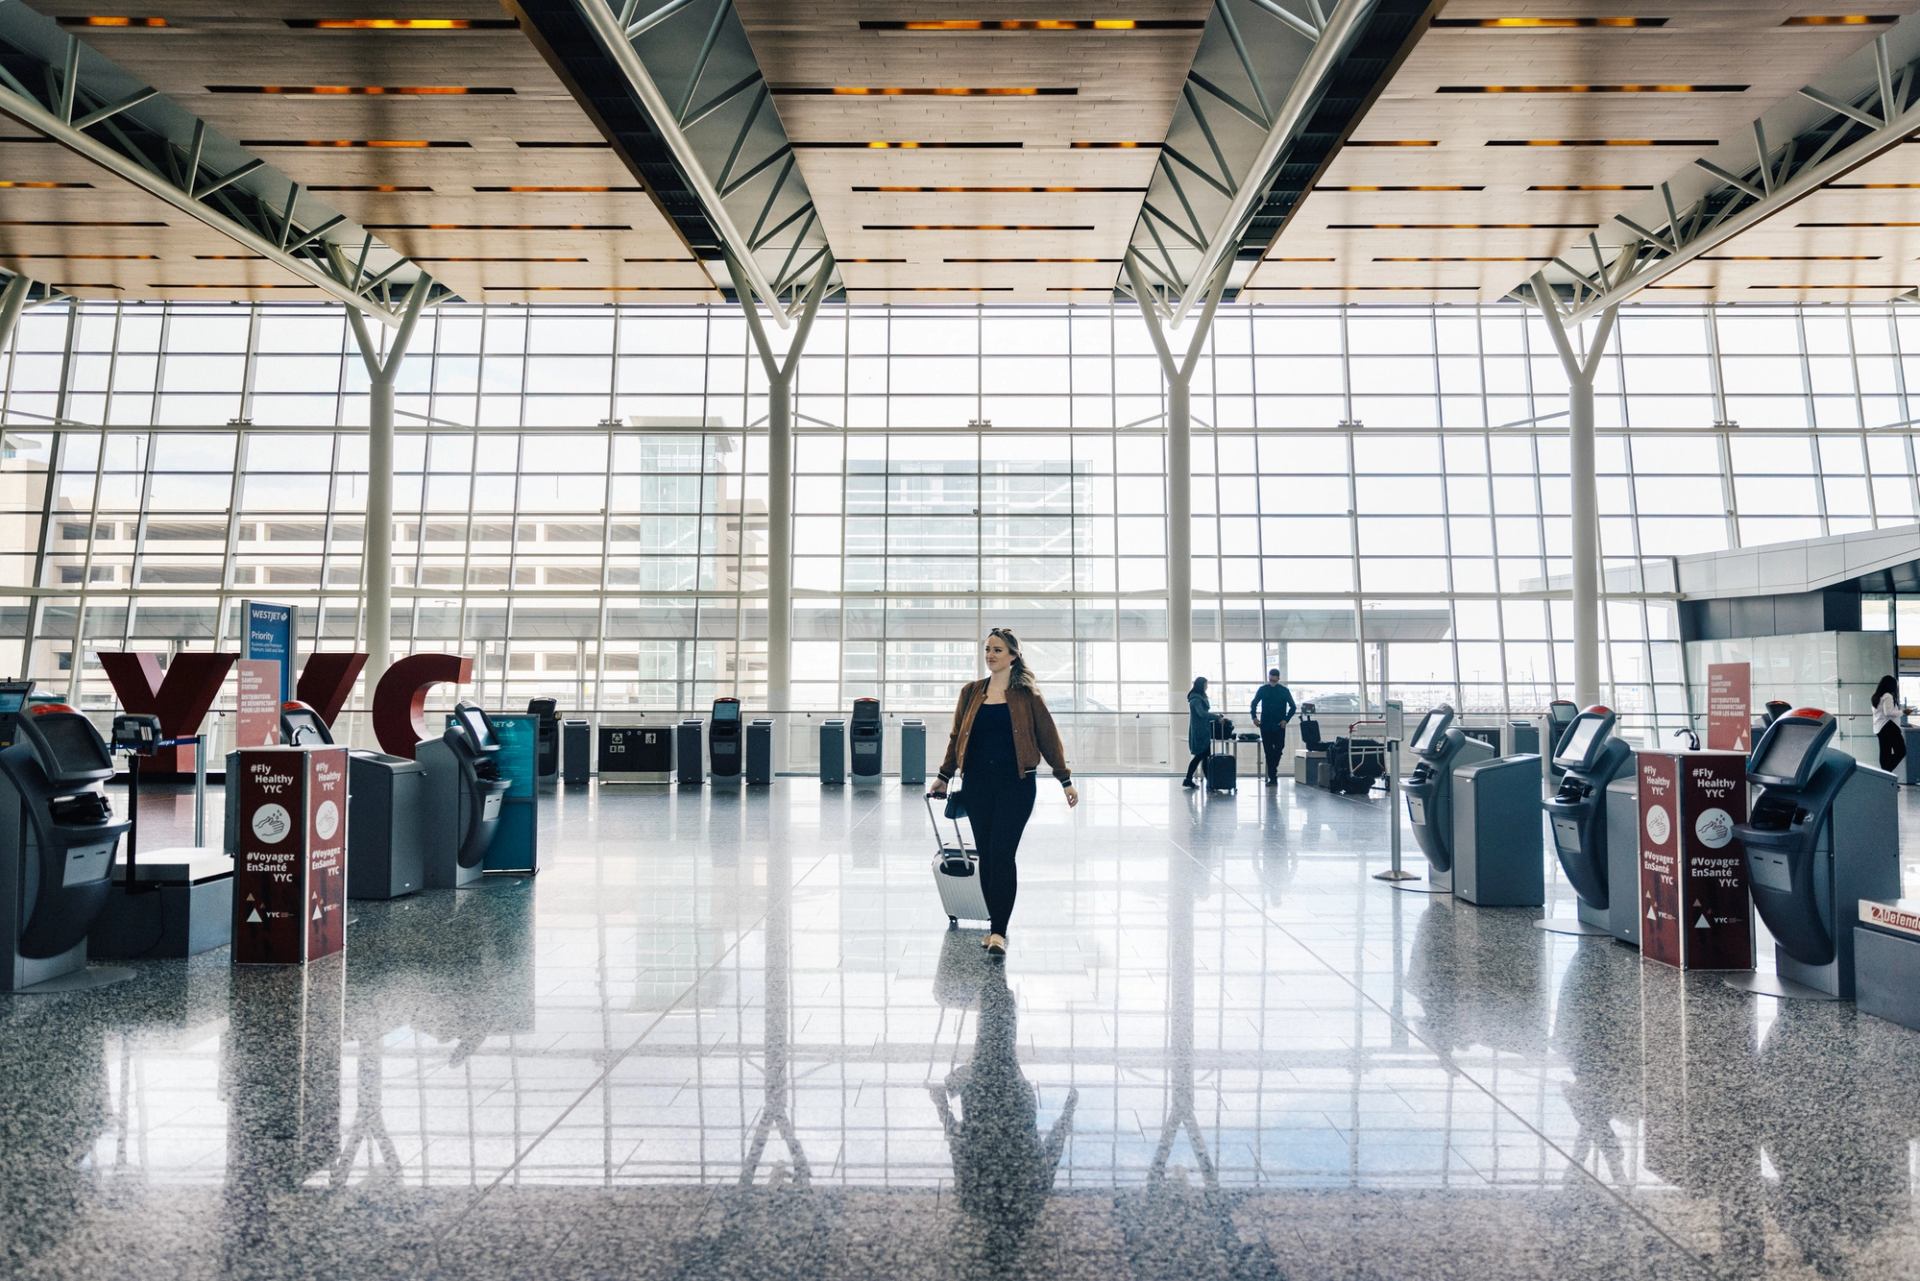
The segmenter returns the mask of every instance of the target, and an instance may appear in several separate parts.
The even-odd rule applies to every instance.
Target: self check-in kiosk
[[[1898,898],[1901,884],[1895,779],[1889,774],[1864,766],[1830,744],[1839,725],[1831,713],[1802,707],[1774,719],[1748,758],[1747,781],[1758,788],[1747,820],[1734,828],[1745,852],[1753,902],[1775,940],[1777,982],[1758,974],[1729,977],[1734,986],[1775,995],[1852,999],[1854,992],[1854,931],[1860,900]]]
[[[1455,710],[1443,703],[1428,712],[1418,726],[1408,748],[1417,759],[1412,774],[1401,782],[1417,843],[1430,860],[1429,881],[1436,888],[1452,889],[1453,863],[1453,817],[1452,784],[1454,767],[1492,758],[1495,750],[1479,739],[1472,739],[1452,726]]]
[[[1617,719],[1611,709],[1596,705],[1578,713],[1568,730],[1558,736],[1552,765],[1562,778],[1558,790],[1542,802],[1559,864],[1577,895],[1577,924],[1564,932],[1598,933],[1605,930],[1629,942],[1635,941],[1619,935],[1612,922],[1608,838],[1608,788],[1630,765],[1633,751],[1613,733]],[[1637,881],[1626,895],[1630,905],[1638,895]],[[1556,930],[1556,922],[1542,921],[1542,928]]]
[[[15,742],[17,722],[24,711],[35,684],[33,680],[9,680],[0,682],[0,751]]]
[[[496,759],[500,745],[489,716],[478,705],[464,699],[455,706],[451,723],[439,739],[425,740],[418,746],[417,759],[426,771],[425,835],[423,881],[428,888],[456,888],[477,882],[483,874],[485,858],[499,826],[502,803],[510,783],[499,772]]]
[[[347,897],[354,899],[393,899],[423,888],[428,775],[421,762],[364,749],[348,750],[349,783]],[[288,701],[281,708],[281,742],[286,746],[334,745],[332,734],[316,710],[303,702]]]
[[[64,978],[86,968],[88,932],[107,900],[115,851],[129,824],[115,817],[103,785],[113,776],[112,759],[105,741],[86,718],[62,703],[39,704],[18,718],[15,744],[0,752],[0,991],[16,992]]]
[[[883,766],[883,730],[880,701],[872,696],[854,699],[849,730],[849,740],[851,755],[851,774],[855,784],[879,782]]]
[[[1548,703],[1546,729],[1550,740],[1542,745],[1543,753],[1547,758],[1547,771],[1549,779],[1543,786],[1550,788],[1557,785],[1564,773],[1557,763],[1558,745],[1579,714],[1579,707],[1570,700],[1556,699]]]
[[[740,699],[729,696],[714,699],[710,713],[709,740],[710,771],[715,780],[738,780],[742,773],[743,728]]]

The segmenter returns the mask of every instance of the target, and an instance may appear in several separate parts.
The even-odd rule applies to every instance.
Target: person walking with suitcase
[[[1016,853],[1036,799],[1036,770],[1043,759],[1061,785],[1070,809],[1079,802],[1061,737],[1013,632],[995,627],[982,645],[988,677],[968,683],[960,692],[946,752],[930,794],[944,797],[957,772],[964,780],[963,798],[973,827],[979,863],[981,889],[989,911],[990,930],[983,944],[995,957],[1006,954],[1007,933],[1017,891]]]
[[[1195,774],[1203,765],[1210,752],[1213,732],[1211,706],[1206,692],[1208,684],[1207,678],[1200,676],[1195,678],[1187,696],[1189,711],[1188,746],[1192,756],[1187,768],[1183,786],[1192,789],[1199,786],[1195,781]]]
[[[1255,692],[1250,709],[1250,716],[1259,725],[1265,756],[1265,775],[1267,785],[1276,785],[1278,769],[1286,747],[1286,726],[1298,710],[1290,691],[1281,681],[1279,668],[1270,668],[1266,682]]]

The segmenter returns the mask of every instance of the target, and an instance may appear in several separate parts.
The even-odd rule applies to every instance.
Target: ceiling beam
[[[1170,163],[1158,166],[1127,254],[1171,279],[1170,327],[1179,328],[1195,306],[1203,303],[1215,271],[1234,255],[1284,159],[1331,83],[1340,60],[1377,0],[1338,0],[1329,14],[1318,0],[1216,0],[1161,153],[1205,181],[1203,186],[1183,186]],[[1188,246],[1169,245],[1152,220],[1177,233]],[[1186,225],[1166,212],[1180,209]],[[1170,271],[1154,266],[1155,254]]]
[[[202,155],[208,132],[203,122],[194,121],[192,145],[179,148],[160,129],[141,128],[155,140],[149,149],[136,143],[124,124],[137,122],[140,106],[157,96],[151,88],[98,105],[83,83],[87,76],[79,40],[69,34],[59,66],[22,49],[0,45],[0,50],[17,66],[29,58],[41,64],[24,80],[0,63],[0,111],[349,307],[390,326],[400,323],[402,313],[374,293],[374,286],[412,263],[402,256],[369,284],[356,268],[352,279],[338,274],[314,242],[341,218],[313,229],[299,227],[292,216],[300,188],[290,182],[285,210],[273,213],[271,235],[236,216],[235,183],[264,165],[254,160],[223,176],[203,167]],[[26,86],[34,80],[46,85],[46,102]],[[226,211],[209,203],[217,194]]]
[[[828,277],[838,272],[818,219],[810,216],[813,203],[732,0],[659,0],[653,7],[636,0],[573,0],[574,6],[623,77],[745,283],[783,329],[804,306],[803,298],[782,299],[785,269],[798,255],[825,252]],[[701,89],[710,66],[736,68],[732,82],[703,96]],[[780,230],[798,224],[801,228],[790,243],[774,243]]]
[[[1653,198],[1613,218],[1626,234],[1608,259],[1593,236],[1588,239],[1597,263],[1591,271],[1573,268],[1563,257],[1553,260],[1560,272],[1537,274],[1525,289],[1541,306],[1553,305],[1569,327],[1617,306],[1853,170],[1906,142],[1920,127],[1920,56],[1913,56],[1895,71],[1890,59],[1890,31],[1846,65],[1860,80],[1851,94],[1804,86],[1797,99],[1757,120],[1738,146],[1744,154],[1736,160],[1732,143],[1694,161],[1688,170],[1658,185]],[[1767,120],[1800,114],[1801,126],[1777,147],[1768,142]],[[1903,31],[1907,53],[1914,53],[1916,30]],[[1538,298],[1543,279],[1552,298]],[[1815,106],[1811,120],[1804,118],[1808,102]]]

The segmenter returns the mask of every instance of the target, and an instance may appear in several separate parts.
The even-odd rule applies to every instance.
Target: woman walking
[[[1043,758],[1062,787],[1070,809],[1078,802],[1061,737],[1012,631],[995,627],[982,646],[988,677],[966,684],[960,693],[946,752],[931,794],[943,797],[956,773],[963,775],[965,810],[972,823],[979,860],[981,888],[990,915],[990,929],[983,945],[995,956],[1005,955],[1009,923],[1017,891],[1016,852],[1036,799],[1036,770]]]
[[[1197,788],[1194,776],[1210,752],[1212,733],[1212,716],[1207,692],[1208,680],[1203,676],[1195,678],[1187,696],[1189,711],[1188,746],[1192,756],[1187,769],[1183,787]]]
[[[1872,702],[1873,715],[1872,727],[1879,744],[1880,766],[1885,771],[1894,772],[1907,755],[1904,729],[1900,722],[1901,707],[1897,682],[1892,674],[1883,677],[1876,688]]]

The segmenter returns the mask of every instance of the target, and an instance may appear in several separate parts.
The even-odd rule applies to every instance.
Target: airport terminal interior
[[[1920,1279],[1920,330],[1920,1],[1852,13],[1817,0],[158,0],[119,13],[71,0],[0,0],[0,1277],[502,1281],[509,1279]]]

